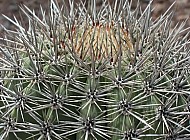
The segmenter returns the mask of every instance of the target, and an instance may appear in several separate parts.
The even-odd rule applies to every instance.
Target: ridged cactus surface
[[[15,25],[15,31],[6,30],[8,35],[1,39],[0,54],[1,52],[0,63],[0,139],[5,140],[121,140],[190,140],[190,124],[189,120],[190,110],[190,53],[188,35],[182,36],[184,23],[177,25],[172,29],[171,26],[171,19],[174,13],[169,10],[155,21],[151,17],[152,8],[150,3],[143,12],[138,4],[136,9],[131,9],[131,3],[126,0],[116,0],[115,5],[109,5],[109,2],[105,1],[100,9],[96,11],[95,1],[92,0],[91,6],[86,9],[83,2],[75,6],[71,0],[69,8],[63,5],[58,5],[57,2],[52,0],[48,11],[41,10],[42,17],[38,17],[36,13],[25,6],[21,6],[21,10],[25,15],[29,22],[27,30],[23,24],[16,19],[12,20],[5,16],[10,21]]]

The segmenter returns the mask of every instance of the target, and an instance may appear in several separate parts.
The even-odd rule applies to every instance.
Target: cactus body
[[[183,24],[171,30],[170,26],[171,22],[170,15],[172,13],[167,12],[161,17],[154,21],[151,18],[151,2],[147,7],[144,12],[141,12],[139,5],[133,12],[130,8],[130,2],[121,0],[116,2],[114,6],[108,5],[106,1],[98,12],[92,1],[92,6],[86,10],[83,3],[79,4],[75,10],[71,0],[69,13],[66,7],[60,7],[52,0],[50,4],[50,11],[47,17],[42,9],[43,19],[38,18],[35,13],[25,6],[21,7],[29,21],[29,29],[27,30],[22,27],[17,20],[8,19],[18,27],[16,32],[6,30],[8,36],[4,38],[0,49],[2,56],[0,59],[0,70],[1,74],[0,83],[0,139],[19,139],[23,140],[27,139],[52,140],[60,139],[81,140],[136,140],[161,140],[190,139],[189,118],[190,112],[189,107],[190,79],[189,70],[190,66],[189,43],[186,36],[181,36]]]

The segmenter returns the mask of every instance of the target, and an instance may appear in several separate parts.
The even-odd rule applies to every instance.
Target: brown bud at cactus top
[[[72,40],[68,39],[69,42],[74,44],[70,45],[70,46],[74,46],[74,50],[75,52],[78,56],[79,57],[84,60],[87,59],[93,59],[97,61],[99,60],[106,59],[112,59],[115,61],[120,54],[120,52],[123,56],[134,52],[132,43],[131,42],[130,36],[127,31],[127,30],[122,27],[120,27],[120,25],[116,23],[105,23],[102,21],[98,22],[100,23],[92,24],[87,24],[76,25],[76,27],[72,28]]]

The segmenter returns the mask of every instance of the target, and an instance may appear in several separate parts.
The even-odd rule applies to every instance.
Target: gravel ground
[[[24,4],[30,8],[30,9],[34,9],[35,11],[39,11],[40,4],[46,9],[48,6],[48,0],[0,0],[0,13],[3,14],[7,15],[9,17],[13,18],[13,15],[15,15],[18,19],[19,15],[19,6],[17,5]],[[175,11],[174,17],[173,20],[173,26],[174,26],[179,22],[181,22],[188,18],[190,15],[190,2],[187,2],[190,0],[176,0],[176,3],[174,7]],[[155,8],[155,9],[152,15],[154,19],[160,15],[165,12],[168,8],[175,0],[154,0],[153,5]],[[13,29],[14,27],[12,24],[1,15],[0,16],[0,24],[1,24],[8,29]],[[142,5],[142,7],[146,7],[147,3],[148,0],[140,0]],[[3,29],[4,28],[0,27],[0,36],[4,35],[3,34]],[[190,20],[188,20],[185,26],[186,27],[190,27]],[[132,1],[136,1],[138,0],[134,0]],[[60,1],[62,0],[57,0]],[[79,0],[74,0],[77,1]],[[114,0],[109,0],[112,1]]]

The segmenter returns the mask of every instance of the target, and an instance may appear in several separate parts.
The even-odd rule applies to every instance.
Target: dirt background
[[[40,4],[41,4],[43,8],[47,9],[48,7],[48,0],[0,0],[0,24],[2,25],[8,29],[13,29],[14,27],[9,21],[2,16],[2,14],[4,14],[9,17],[13,18],[13,14],[14,15],[17,17],[19,17],[19,7],[18,5],[24,4],[30,8],[30,9],[34,9],[35,11],[39,11],[40,9]],[[175,25],[179,22],[181,22],[187,19],[190,15],[190,0],[154,0],[153,3],[153,7],[155,7],[154,11],[152,14],[153,18],[155,18],[159,16],[164,13],[173,2],[176,1],[175,5],[173,9],[175,12],[175,14],[173,20],[173,25]],[[147,5],[149,0],[140,0],[140,2],[143,8]],[[0,25],[0,36],[3,36],[4,32],[3,33],[3,29]],[[185,27],[190,27],[190,21],[189,18],[186,24]],[[135,6],[135,2],[138,0],[133,0]],[[78,2],[80,0],[75,0],[75,2]],[[110,2],[113,2],[115,0],[110,0]],[[27,19],[24,19],[25,22],[27,22]],[[67,2],[68,2],[68,0],[64,0]],[[62,0],[57,0],[60,1]]]

